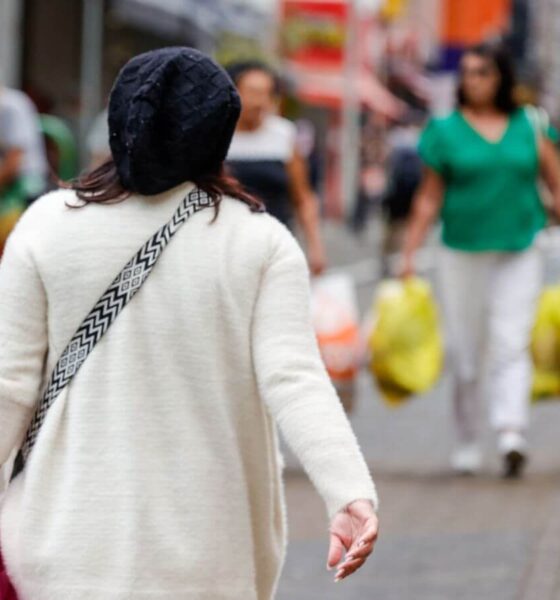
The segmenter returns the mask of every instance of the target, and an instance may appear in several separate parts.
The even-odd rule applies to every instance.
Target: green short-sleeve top
[[[443,243],[454,249],[473,252],[490,251],[522,251],[532,244],[536,235],[546,225],[546,213],[538,192],[539,160],[535,127],[524,109],[517,109],[510,117],[508,125],[502,139],[496,142],[489,141],[474,129],[458,109],[446,118],[432,119],[422,134],[419,147],[421,157],[426,164],[442,176],[445,184],[445,193],[441,216],[443,225]]]

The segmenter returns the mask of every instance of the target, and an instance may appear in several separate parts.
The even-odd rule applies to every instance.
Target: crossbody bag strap
[[[136,294],[147,279],[166,246],[184,223],[194,214],[215,204],[211,197],[202,190],[195,188],[182,201],[169,222],[164,225],[145,243],[124,267],[84,320],[62,354],[52,373],[15,462],[12,478],[21,472],[36,440],[49,409],[59,395],[74,377],[96,345],[116,319],[124,308]]]

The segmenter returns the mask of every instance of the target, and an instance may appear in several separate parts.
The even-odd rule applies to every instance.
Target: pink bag
[[[0,553],[0,600],[18,600],[17,594],[10,580],[4,565],[1,552]]]

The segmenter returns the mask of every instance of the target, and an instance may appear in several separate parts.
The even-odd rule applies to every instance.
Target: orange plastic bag
[[[312,316],[321,354],[330,377],[335,384],[343,384],[353,381],[358,372],[360,363],[360,332],[357,299],[353,280],[350,276],[343,274],[331,274],[314,279],[312,286]]]

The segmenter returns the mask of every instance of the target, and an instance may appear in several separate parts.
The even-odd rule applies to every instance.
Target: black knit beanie
[[[157,194],[218,169],[226,157],[240,112],[241,104],[235,87],[225,71],[205,55],[194,49],[183,47],[173,47],[152,51],[133,58],[122,69],[114,85],[109,102],[109,122],[111,151],[122,184],[127,190],[145,195]]]

